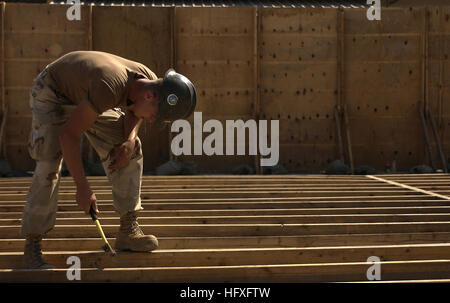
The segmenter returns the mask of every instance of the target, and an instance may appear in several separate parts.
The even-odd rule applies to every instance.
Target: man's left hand
[[[108,167],[112,172],[123,167],[128,164],[133,154],[135,147],[135,140],[127,140],[119,146],[114,149],[110,157],[110,164]]]

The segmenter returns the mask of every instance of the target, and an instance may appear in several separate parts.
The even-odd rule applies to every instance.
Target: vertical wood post
[[[429,54],[428,56],[429,50],[428,51],[429,35],[429,12],[427,7],[425,7],[424,10],[424,55],[423,59],[424,73],[423,77],[424,101],[424,112],[427,113],[430,106],[429,101],[429,87],[428,83],[429,75],[429,64],[428,60]]]
[[[6,3],[2,1],[1,5],[2,9],[1,16],[1,55],[1,71],[2,75],[1,84],[2,89],[1,93],[2,103],[2,108],[3,118],[0,137],[0,142],[2,145],[0,151],[6,159],[6,137],[4,133],[7,122],[7,112],[8,108],[7,103],[5,97],[5,43],[5,19]]]
[[[342,39],[341,36],[341,13],[340,9],[336,9],[337,17],[336,21],[337,25],[337,56],[336,60],[337,66],[337,98],[334,112],[336,127],[336,135],[339,153],[340,160],[344,163],[345,161],[342,141],[341,130],[341,121],[340,117],[342,114],[342,104],[343,82],[343,65],[342,67],[343,56],[341,48]]]
[[[89,51],[93,50],[93,3],[89,4],[88,24],[88,26],[87,47]],[[94,161],[94,155],[95,153],[93,148],[91,144],[89,142],[88,161],[91,163],[95,162]]]
[[[347,108],[347,103],[345,97],[345,81],[344,77],[345,65],[344,67],[345,61],[345,30],[344,23],[345,11],[342,9],[338,9],[338,18],[337,22],[338,26],[338,36],[339,41],[338,45],[339,51],[340,56],[339,57],[339,85],[338,89],[339,93],[339,103],[342,107],[343,114],[344,118],[344,125],[346,133],[347,149],[351,172],[352,174],[354,171],[354,167],[351,143],[350,129]]]
[[[442,6],[440,6],[439,9],[439,21],[438,25],[439,35],[439,83],[438,112],[438,116],[437,121],[439,132],[441,135],[441,140],[443,143],[443,101],[443,85],[444,87],[443,78],[443,43],[442,30]]]
[[[254,49],[253,53],[254,75],[254,117],[257,122],[257,125],[259,125],[260,113],[261,108],[260,103],[260,63],[259,56],[260,52],[259,48],[260,40],[260,26],[261,22],[260,9],[255,5],[254,12]],[[258,175],[262,173],[262,169],[260,163],[261,155],[257,154],[254,158],[255,164],[255,171]],[[259,145],[259,137],[257,141]]]
[[[177,66],[176,65],[177,61],[176,46],[176,26],[175,21],[176,23],[176,6],[174,6],[170,11],[170,48],[171,55],[170,56],[170,63],[171,67],[177,70]],[[168,148],[169,156],[169,160],[173,160],[174,156],[171,151],[171,144],[173,137],[170,127],[168,127],[168,142],[169,146]]]
[[[421,93],[422,99],[421,97],[420,103],[424,113],[427,112],[427,90],[426,86],[427,76],[427,55],[428,51],[427,49],[428,39],[427,30],[428,32],[427,11],[425,7],[424,10],[423,28],[422,35],[422,46],[421,63],[422,70]]]
[[[423,12],[424,14],[423,22],[422,41],[422,73],[421,90],[422,88],[421,96],[422,96],[418,106],[420,106],[419,111],[421,116],[422,124],[426,141],[427,149],[430,160],[430,165],[435,169],[436,167],[434,162],[431,143],[429,139],[428,129],[426,124],[427,122],[427,116],[429,104],[428,103],[428,87],[427,83],[428,79],[428,17],[427,8],[425,7]]]
[[[92,2],[89,6],[88,25],[88,50],[93,50],[93,6]]]

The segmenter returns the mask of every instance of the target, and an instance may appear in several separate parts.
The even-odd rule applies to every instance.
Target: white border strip
[[[390,181],[382,178],[376,177],[372,175],[366,175],[368,178],[384,182],[389,184],[398,186],[404,188],[409,189],[414,191],[419,192],[436,197],[450,201],[450,197],[448,196],[442,195],[429,191],[407,185],[393,181]]]

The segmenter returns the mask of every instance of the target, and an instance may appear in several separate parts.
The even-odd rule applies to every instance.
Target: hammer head
[[[108,253],[112,256],[115,256],[116,254],[115,250],[111,247],[109,243],[107,243],[102,247],[105,252],[110,252]]]

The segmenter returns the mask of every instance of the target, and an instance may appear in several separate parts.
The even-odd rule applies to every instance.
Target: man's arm
[[[77,203],[82,207],[86,214],[89,214],[89,209],[92,203],[95,211],[98,212],[95,195],[93,193],[85,176],[81,158],[81,154],[79,146],[80,138],[81,134],[87,130],[97,119],[98,115],[92,108],[88,101],[86,100],[80,103],[74,111],[60,132],[59,139],[62,151],[63,157],[67,167],[73,178],[77,188]]]
[[[113,171],[119,169],[127,164],[131,158],[135,148],[135,144],[138,133],[139,128],[143,120],[138,118],[131,112],[127,111],[125,115],[124,122],[124,132],[127,139],[122,145],[115,150],[111,157],[111,163],[108,168]]]
[[[129,135],[127,137],[129,141],[135,141],[137,137],[138,133],[138,131],[142,122],[142,119],[137,118],[133,113],[127,110],[126,112],[124,121],[125,135]]]

